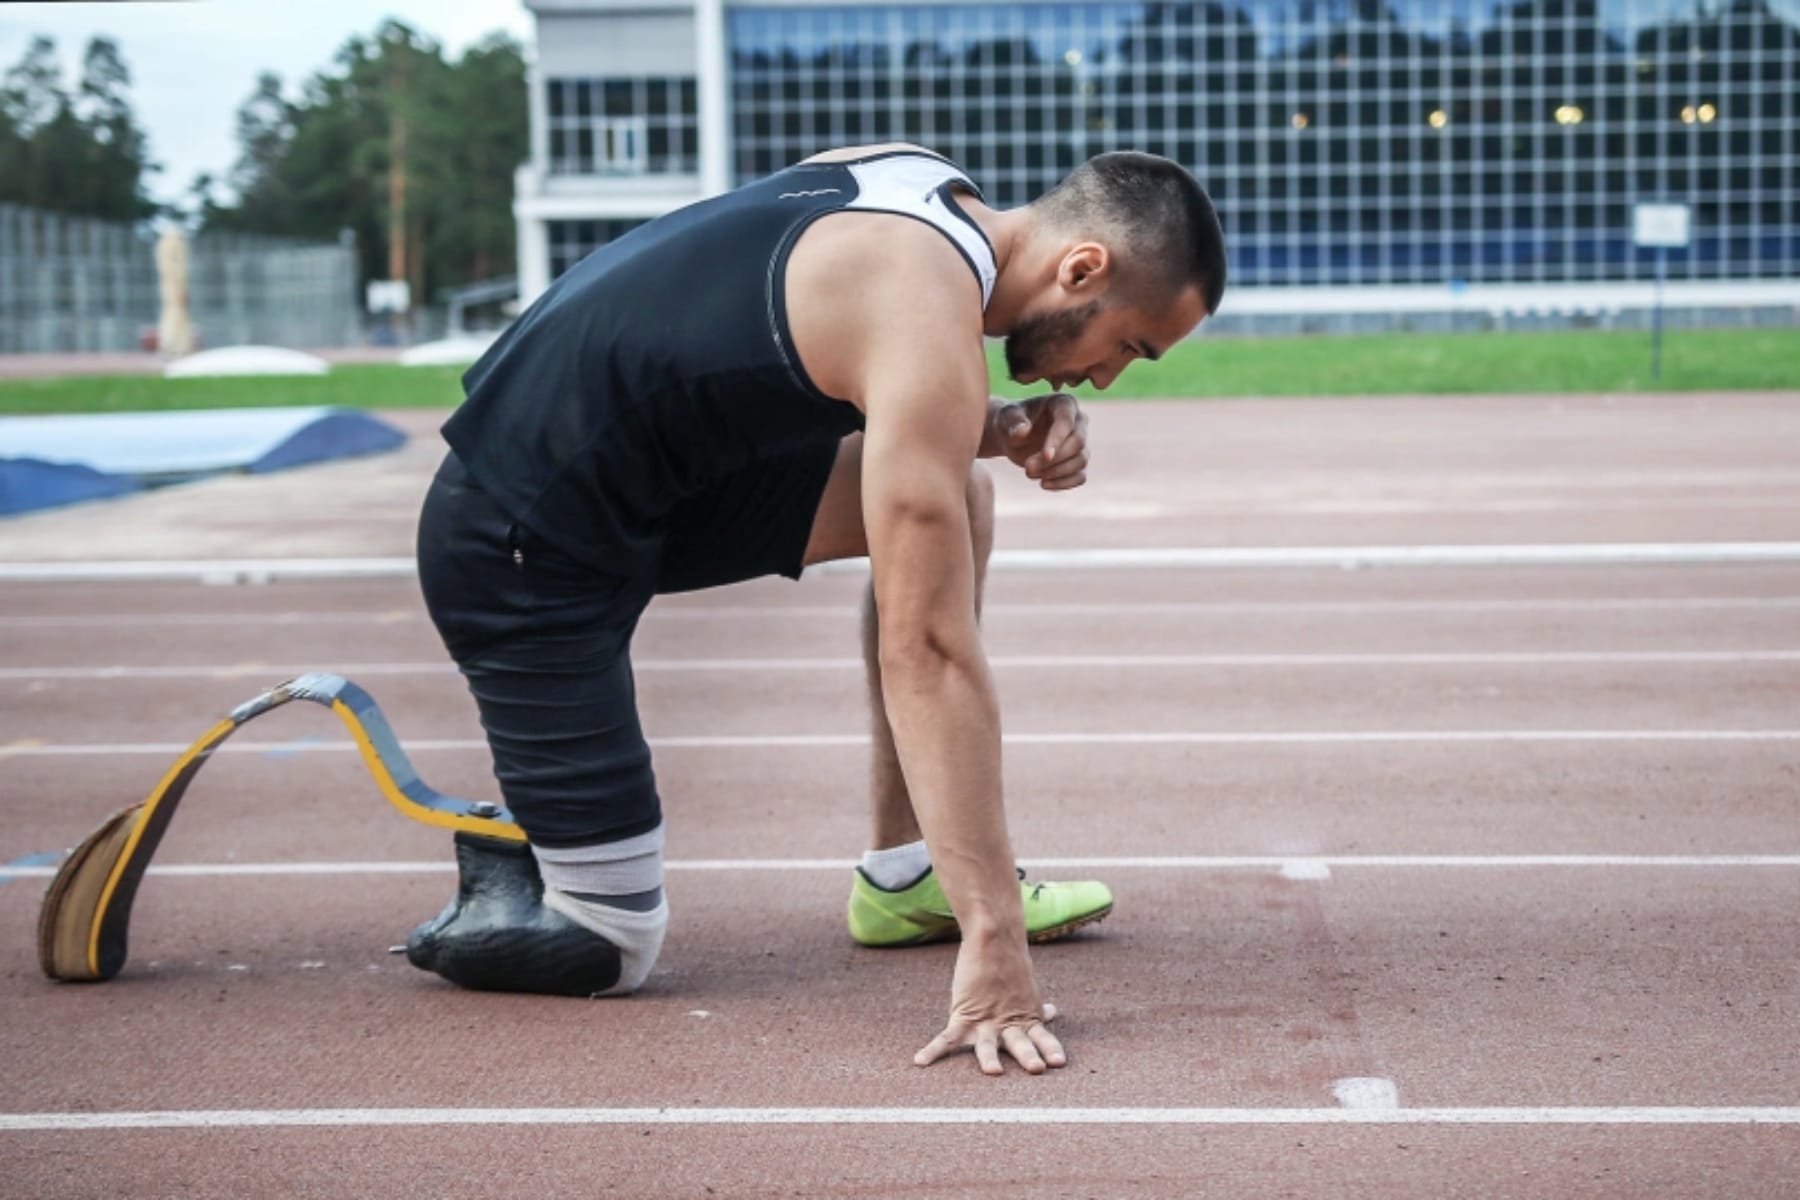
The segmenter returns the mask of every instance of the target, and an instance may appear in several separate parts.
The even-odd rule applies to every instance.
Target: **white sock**
[[[545,885],[543,905],[609,940],[620,952],[621,971],[618,983],[600,995],[627,995],[637,990],[649,974],[659,954],[669,920],[669,906],[662,894],[664,827],[660,824],[646,833],[618,841],[578,847],[532,847]]]
[[[925,841],[921,840],[889,849],[867,851],[862,855],[861,869],[877,887],[890,891],[903,890],[920,880],[932,867]]]
[[[619,949],[621,963],[620,976],[615,986],[597,995],[610,996],[629,995],[641,987],[658,957],[669,922],[669,908],[666,898],[647,912],[635,912],[610,906],[597,899],[581,899],[547,886],[542,899],[545,906],[605,938]]]

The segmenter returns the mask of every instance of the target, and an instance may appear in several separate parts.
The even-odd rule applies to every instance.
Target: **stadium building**
[[[1191,166],[1212,192],[1227,226],[1237,310],[1296,311],[1295,295],[1386,296],[1385,308],[1457,308],[1459,296],[1501,294],[1643,297],[1663,255],[1669,280],[1696,305],[1786,304],[1790,320],[1800,265],[1800,0],[1601,0],[1218,3],[889,3],[842,0],[528,0],[538,26],[531,100],[532,160],[518,174],[521,288],[528,299],[586,253],[642,221],[838,144],[914,140],[956,159],[1001,207],[1030,201],[1090,154],[1125,147],[1157,151]],[[1685,205],[1690,232],[1686,246],[1658,250],[1634,244],[1634,205]]]

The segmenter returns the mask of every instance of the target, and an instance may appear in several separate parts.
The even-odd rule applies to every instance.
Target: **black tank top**
[[[901,213],[942,229],[968,261],[989,301],[995,272],[992,247],[951,196],[954,188],[981,195],[958,167],[932,155],[906,150],[846,162],[803,164],[648,223],[596,251],[559,278],[463,377],[467,399],[444,426],[444,435],[472,478],[513,518],[565,552],[599,569],[652,550],[667,513],[679,499],[756,460],[842,437],[863,427],[860,411],[814,387],[797,358],[787,324],[783,289],[788,254],[800,233],[819,216],[849,208]]]

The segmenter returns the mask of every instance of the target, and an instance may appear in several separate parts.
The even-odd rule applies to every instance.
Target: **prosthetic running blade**
[[[340,676],[315,672],[291,679],[240,705],[198,739],[177,760],[146,800],[113,815],[74,849],[53,878],[44,899],[38,922],[39,962],[45,974],[54,980],[105,981],[116,975],[126,962],[128,925],[136,890],[184,792],[213,751],[246,722],[296,699],[328,706],[345,724],[383,795],[404,815],[431,825],[521,844],[525,834],[502,806],[450,797],[426,785],[408,760],[383,713],[366,691]]]

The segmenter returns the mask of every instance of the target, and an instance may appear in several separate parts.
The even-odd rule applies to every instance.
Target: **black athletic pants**
[[[447,457],[428,491],[417,536],[420,579],[428,611],[475,697],[504,799],[533,844],[578,847],[615,841],[655,829],[662,818],[649,749],[639,722],[628,647],[639,618],[654,595],[718,586],[772,573],[798,579],[810,530],[839,445],[825,440],[798,452],[758,461],[710,489],[684,499],[668,515],[657,553],[597,570],[563,553],[504,513],[467,475],[454,453]]]

